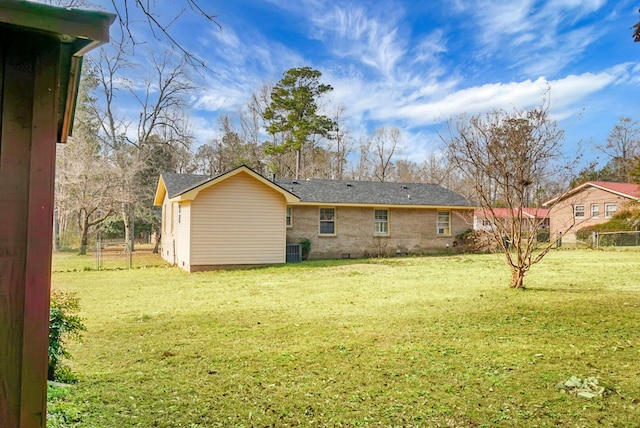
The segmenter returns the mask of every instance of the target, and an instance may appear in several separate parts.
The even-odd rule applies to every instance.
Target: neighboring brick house
[[[154,203],[162,208],[162,257],[190,271],[227,266],[246,266],[285,263],[285,243],[297,243],[304,238],[311,241],[310,258],[360,257],[440,251],[456,246],[455,236],[471,228],[474,206],[462,196],[435,184],[415,183],[411,184],[328,180],[292,180],[270,181],[244,165],[215,177],[180,174],[164,174],[160,177]]]
[[[553,236],[562,235],[563,242],[576,243],[576,232],[582,228],[606,222],[611,219],[616,212],[622,210],[632,201],[640,201],[640,186],[632,183],[625,183],[590,181],[582,184],[557,197],[544,202],[543,206],[550,206],[550,231]]]

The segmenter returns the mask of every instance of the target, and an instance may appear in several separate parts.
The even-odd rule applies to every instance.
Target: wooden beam
[[[0,225],[0,425],[8,427],[18,427],[20,422],[22,365],[26,260],[29,173],[33,93],[33,78],[34,72],[30,49],[13,42],[15,34],[0,29],[0,40],[4,41],[2,51],[3,55],[2,68],[3,90],[0,100],[2,107],[0,143],[0,204],[3,208],[3,220]]]
[[[53,212],[56,144],[52,144],[52,138],[57,132],[58,105],[57,100],[60,89],[56,84],[60,71],[60,44],[53,40],[41,42],[42,50],[35,60],[34,75],[31,143],[26,253],[26,268],[22,363],[21,390],[22,397],[21,418],[21,427],[44,427],[46,423],[46,405],[50,295]]]
[[[108,27],[114,15],[73,11],[16,0],[8,2],[0,0],[0,205],[3,209],[3,218],[0,224],[0,428],[44,428],[46,424],[46,405],[53,212],[55,153],[58,134],[69,131],[75,91],[79,68],[73,68],[71,56],[80,54],[90,47],[108,40]]]

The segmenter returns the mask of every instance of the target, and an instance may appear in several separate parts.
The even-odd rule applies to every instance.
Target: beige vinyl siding
[[[191,205],[191,250],[191,265],[235,265],[276,264],[285,262],[285,241],[286,237],[285,214],[285,199],[281,194],[245,173],[239,173],[223,181],[200,192]]]
[[[161,239],[162,243],[161,248],[161,254],[163,259],[169,263],[175,263],[175,258],[173,242],[175,237],[171,223],[172,216],[171,211],[172,203],[170,203],[166,194],[162,206],[163,214],[162,235]]]
[[[175,203],[173,208],[174,210],[174,230],[176,242],[176,264],[181,267],[186,268],[190,265],[190,247],[191,235],[190,230],[191,202]]]

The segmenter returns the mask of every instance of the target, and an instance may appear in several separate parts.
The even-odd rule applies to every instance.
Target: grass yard
[[[87,329],[82,343],[73,343],[71,367],[80,379],[73,387],[53,389],[50,407],[61,418],[53,426],[96,427],[429,426],[453,427],[534,426],[639,426],[640,420],[640,251],[554,251],[525,278],[526,292],[507,289],[510,276],[500,255],[458,255],[433,257],[313,262],[270,268],[188,274],[176,268],[160,267],[127,270],[54,272],[53,289],[75,292],[79,298]],[[604,397],[585,399],[564,392],[556,386],[574,375],[580,378],[595,376],[606,389]]]

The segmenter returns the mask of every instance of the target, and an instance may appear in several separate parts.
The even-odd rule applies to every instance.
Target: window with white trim
[[[180,224],[181,224],[181,204],[178,204],[177,219],[177,223]]]
[[[617,208],[617,205],[615,204],[605,204],[605,218],[610,218],[614,216],[616,212]]]
[[[437,211],[437,235],[451,235],[450,216],[450,211]]]
[[[388,235],[388,210],[384,209],[374,209],[374,235]]]
[[[286,220],[286,227],[292,227],[293,221],[293,207],[289,206],[287,207],[286,208],[286,212],[285,216]]]
[[[600,210],[599,209],[599,204],[591,204],[591,216],[592,218],[596,218],[599,217]]]
[[[582,204],[578,205],[575,205],[574,208],[574,217],[577,218],[584,218],[585,216],[585,206]]]
[[[319,213],[319,234],[326,235],[334,235],[336,230],[335,225],[335,208],[320,208]]]

